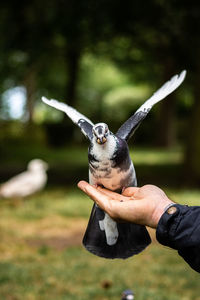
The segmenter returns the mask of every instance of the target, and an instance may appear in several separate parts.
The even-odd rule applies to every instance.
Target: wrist
[[[167,198],[167,199],[159,204],[154,211],[152,220],[153,222],[153,226],[151,227],[157,228],[158,223],[162,216],[169,208],[175,204],[174,202]]]

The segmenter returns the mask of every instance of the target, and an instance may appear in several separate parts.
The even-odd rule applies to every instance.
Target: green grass
[[[87,174],[87,146],[58,149],[51,149],[35,145],[30,147],[19,145],[15,148],[15,156],[13,156],[13,148],[4,149],[1,167],[5,169],[18,169],[32,158],[39,157],[47,161],[50,165],[49,176],[49,184],[46,190],[24,200],[20,199],[0,200],[0,299],[13,300],[65,300],[75,299],[80,300],[104,300],[108,299],[115,300],[119,299],[123,290],[128,288],[135,291],[135,299],[140,300],[200,300],[199,291],[199,274],[195,273],[178,255],[175,251],[165,248],[154,241],[147,249],[140,254],[127,260],[106,260],[95,256],[87,252],[80,243],[82,239],[93,203],[82,193],[76,187],[76,182],[83,178],[83,174]],[[200,190],[188,189],[176,189],[171,187],[177,186],[177,179],[180,174],[179,169],[183,160],[183,152],[181,148],[176,148],[171,150],[159,149],[143,149],[131,147],[131,156],[136,167],[139,184],[149,182],[160,185],[159,177],[163,177],[161,184],[171,199],[179,203],[191,205],[199,205],[200,199]],[[59,183],[63,176],[63,187],[55,187],[55,183]],[[71,177],[72,188],[66,187]],[[105,281],[111,286],[105,290],[104,286]],[[86,169],[85,173],[80,170]],[[55,181],[54,185],[50,184]]]
[[[25,200],[16,199],[0,201],[0,230],[1,234],[0,245],[0,299],[35,300],[70,300],[74,299],[83,300],[104,300],[108,299],[115,300],[120,299],[121,292],[128,288],[135,291],[135,299],[140,300],[184,300],[199,300],[199,274],[194,272],[174,251],[163,247],[155,242],[140,254],[127,260],[106,260],[95,256],[87,252],[80,243],[87,223],[92,203],[85,195],[75,188],[49,188],[42,192]],[[167,189],[168,195],[177,202],[192,205],[199,205],[200,197],[200,190],[183,190]],[[105,281],[111,283],[108,289],[103,288]]]

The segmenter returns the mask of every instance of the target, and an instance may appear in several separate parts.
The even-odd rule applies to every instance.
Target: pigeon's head
[[[94,125],[92,131],[93,131],[93,135],[96,140],[96,141],[98,144],[102,144],[106,143],[108,135],[109,135],[109,130],[107,124],[103,123],[98,123]]]
[[[48,168],[48,164],[42,160],[40,159],[35,159],[31,160],[28,164],[28,170],[33,171],[46,171]]]

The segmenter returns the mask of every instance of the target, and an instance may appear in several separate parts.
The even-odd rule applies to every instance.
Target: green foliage
[[[144,86],[133,86],[135,85],[125,86],[121,87],[114,88],[107,93],[104,97],[105,117],[106,118],[110,121],[110,124],[114,119],[117,124],[123,124],[124,121],[129,118],[130,114],[132,114],[141,106],[144,101],[148,99],[150,94],[149,90],[150,90],[148,87]],[[110,111],[112,111],[112,114],[110,114]]]
[[[99,91],[97,90],[107,91],[112,88],[122,86],[127,83],[128,77],[126,73],[121,71],[111,60],[105,57],[94,57],[96,56],[90,54],[86,54],[82,59],[82,63],[81,65],[83,74],[82,75],[82,81],[79,82],[81,82],[83,87],[89,87],[93,89]],[[84,97],[84,92],[83,95]]]
[[[99,123],[98,118],[104,118],[104,112],[108,109],[104,100],[108,92],[118,87],[123,87],[128,82],[128,78],[126,74],[122,72],[119,68],[108,59],[104,57],[96,57],[90,54],[86,54],[82,59],[80,73],[80,77],[78,89],[79,98],[78,105],[79,110],[95,121],[96,118]]]

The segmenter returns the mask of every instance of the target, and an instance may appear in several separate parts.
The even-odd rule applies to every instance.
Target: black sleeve
[[[179,255],[183,257],[183,258],[195,271],[200,272],[200,206],[190,206],[190,207],[183,205],[176,204],[172,206],[176,209],[169,209],[164,213],[159,221],[156,232],[157,239],[160,243],[164,245],[172,248],[178,250]]]

